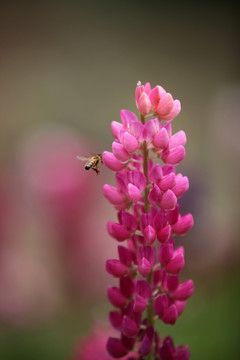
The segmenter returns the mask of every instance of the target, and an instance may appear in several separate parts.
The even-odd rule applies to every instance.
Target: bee
[[[86,161],[85,168],[85,170],[89,170],[91,169],[95,171],[97,175],[100,174],[100,170],[98,166],[99,162],[103,163],[102,158],[102,154],[92,154],[94,155],[90,158],[88,158],[81,156],[77,156],[78,159],[82,161]]]

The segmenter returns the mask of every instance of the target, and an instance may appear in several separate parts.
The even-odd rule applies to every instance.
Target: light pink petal
[[[156,113],[162,118],[162,116],[165,116],[169,114],[173,108],[174,104],[174,102],[171,94],[170,93],[160,94],[160,101],[156,109]]]
[[[179,131],[170,137],[169,142],[169,147],[170,149],[174,148],[179,145],[183,145],[184,146],[186,144],[187,140],[185,132],[182,130]]]
[[[181,104],[179,100],[174,100],[174,104],[172,109],[170,113],[169,114],[165,116],[161,116],[161,119],[167,121],[173,120],[180,112],[181,110]]]
[[[142,93],[137,101],[137,106],[140,112],[140,113],[145,115],[148,114],[151,108],[151,102],[148,96],[145,92],[142,92]]]
[[[103,160],[103,164],[110,169],[114,171],[120,171],[124,168],[125,164],[121,162],[111,153],[107,151],[105,151],[102,156]]]
[[[118,160],[122,162],[126,162],[130,157],[129,153],[126,150],[123,145],[116,141],[115,140],[112,144],[112,150],[114,155]]]
[[[120,115],[124,128],[128,128],[129,121],[134,120],[134,121],[138,121],[137,115],[132,112],[128,110],[122,109],[124,110],[120,110]]]
[[[123,141],[122,143],[124,147],[127,151],[128,153],[132,153],[136,151],[138,149],[139,145],[137,139],[132,135],[128,132],[125,132],[123,136]]]
[[[177,199],[176,196],[173,192],[173,191],[169,189],[164,193],[160,202],[160,207],[165,210],[169,210],[174,209],[177,203]]]
[[[153,145],[158,148],[161,149],[163,149],[167,147],[169,139],[169,136],[167,130],[164,128],[162,128],[154,137],[153,141]]]
[[[138,187],[137,187],[134,185],[130,183],[129,185],[128,183],[128,195],[129,199],[133,202],[138,202],[141,198],[141,192]]]

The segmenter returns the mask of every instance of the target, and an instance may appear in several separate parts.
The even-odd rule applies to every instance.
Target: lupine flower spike
[[[127,110],[120,110],[121,123],[113,121],[111,125],[112,133],[115,139],[112,144],[112,152],[105,151],[102,156],[103,164],[115,173],[116,181],[116,186],[105,184],[103,188],[103,194],[118,212],[118,222],[109,221],[107,225],[108,232],[118,243],[118,258],[106,260],[106,269],[109,274],[118,279],[117,285],[108,288],[108,299],[114,308],[109,315],[109,319],[112,326],[119,334],[108,337],[107,346],[107,351],[112,358],[160,360],[187,360],[190,356],[190,352],[187,346],[182,345],[175,347],[170,336],[165,338],[159,335],[155,329],[155,322],[159,319],[167,324],[174,325],[186,306],[186,301],[194,293],[194,285],[192,280],[188,280],[181,283],[178,276],[184,265],[184,249],[174,235],[184,235],[193,225],[193,218],[191,214],[180,214],[178,200],[188,189],[189,185],[188,178],[176,172],[176,167],[185,157],[186,134],[182,130],[172,135],[172,121],[179,113],[181,109],[180,100],[174,100],[172,95],[160,86],[156,86],[152,89],[149,83],[142,85],[138,82],[135,94],[136,104],[140,114],[138,119],[137,115]]]

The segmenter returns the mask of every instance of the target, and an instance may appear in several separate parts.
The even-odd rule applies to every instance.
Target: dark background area
[[[100,177],[84,172],[83,165],[75,160],[76,154],[86,155],[111,149],[112,137],[109,124],[112,120],[119,121],[119,110],[123,108],[136,112],[134,92],[137,81],[151,82],[152,86],[161,85],[182,102],[182,112],[173,122],[173,132],[183,129],[188,136],[187,157],[178,169],[190,178],[190,189],[181,201],[182,213],[193,212],[196,225],[187,236],[180,240],[186,249],[186,268],[182,279],[193,278],[196,290],[183,315],[174,327],[159,325],[159,333],[173,335],[176,344],[189,343],[193,359],[228,359],[237,357],[239,326],[239,226],[240,92],[239,9],[235,2],[141,1],[63,1],[1,1],[0,16],[0,303],[0,360],[21,359],[69,359],[81,335],[87,333],[95,321],[107,320],[108,305],[105,298],[109,277],[104,275],[105,260],[116,252],[117,245],[106,233],[106,222],[117,215],[102,197],[102,185],[106,182],[113,184],[114,180],[107,169],[102,169]]]

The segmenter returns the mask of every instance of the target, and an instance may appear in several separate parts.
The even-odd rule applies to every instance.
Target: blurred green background
[[[172,334],[176,344],[189,343],[193,359],[222,359],[235,358],[238,353],[239,323],[239,234],[240,116],[239,29],[238,8],[233,1],[213,3],[180,1],[93,1],[1,1],[0,22],[0,207],[0,360],[33,359],[70,359],[82,334],[86,334],[96,321],[107,320],[108,305],[104,297],[110,277],[104,275],[105,259],[116,252],[116,243],[106,235],[106,220],[115,218],[115,213],[102,197],[102,184],[115,181],[106,169],[102,169],[100,177],[84,172],[81,163],[75,161],[76,154],[86,155],[111,149],[110,121],[119,121],[119,110],[123,108],[135,111],[134,89],[138,80],[161,85],[182,102],[182,112],[173,123],[173,131],[184,129],[188,137],[187,157],[179,168],[190,180],[190,189],[180,202],[184,213],[191,211],[195,219],[194,229],[181,241],[186,249],[186,267],[183,279],[194,278],[196,290],[183,315],[174,327],[158,325],[163,335]]]

